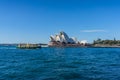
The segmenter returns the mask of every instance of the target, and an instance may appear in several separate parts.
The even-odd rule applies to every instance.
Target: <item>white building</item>
[[[84,45],[88,43],[87,40],[81,40],[83,41],[79,41],[79,43]]]
[[[73,38],[69,38],[69,37],[66,33],[62,31],[62,33],[61,31],[58,35],[52,36],[50,36],[50,38],[51,42],[55,41],[59,42],[70,43],[76,43],[76,40]]]
[[[63,32],[61,32],[58,34],[54,36],[50,36],[50,41],[53,42],[59,42],[63,43],[63,42],[67,44],[69,43],[70,44],[75,44],[79,43],[83,45],[87,44],[87,40],[78,41],[77,38],[74,37],[70,38],[66,33],[62,31]]]

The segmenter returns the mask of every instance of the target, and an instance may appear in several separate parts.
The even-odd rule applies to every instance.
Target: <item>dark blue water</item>
[[[33,50],[27,50],[17,49],[14,47],[2,47],[4,46],[0,47],[0,80],[120,80],[120,48],[44,48]]]

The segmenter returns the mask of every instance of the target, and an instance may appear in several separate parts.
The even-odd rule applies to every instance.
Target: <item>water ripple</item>
[[[18,49],[11,47],[0,47],[0,75],[0,80],[119,80],[120,76],[119,74],[120,72],[120,49],[118,48],[43,48],[35,50],[26,50]]]

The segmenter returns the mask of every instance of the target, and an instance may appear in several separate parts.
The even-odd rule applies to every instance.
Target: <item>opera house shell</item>
[[[61,32],[58,34],[54,36],[51,35],[50,37],[50,41],[48,45],[51,46],[57,46],[59,47],[64,46],[62,47],[67,46],[69,46],[67,47],[72,46],[81,46],[77,40],[77,39],[73,37],[74,38],[70,38],[66,33],[62,31],[63,32]]]

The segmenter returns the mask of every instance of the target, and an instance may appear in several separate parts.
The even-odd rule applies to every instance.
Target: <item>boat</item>
[[[17,48],[24,49],[36,49],[41,48],[41,45],[37,44],[19,44],[18,43]]]

